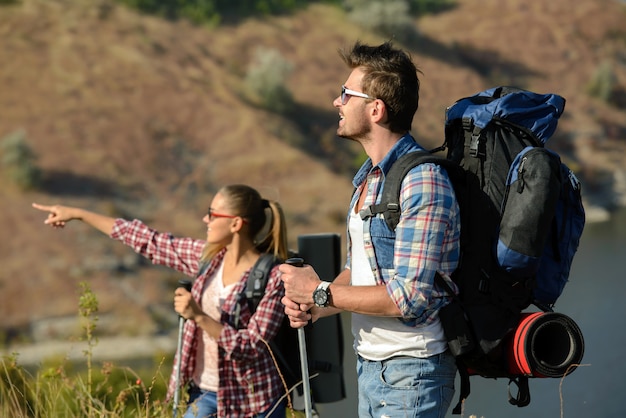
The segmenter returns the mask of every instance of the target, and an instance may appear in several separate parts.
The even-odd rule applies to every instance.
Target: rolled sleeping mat
[[[524,375],[530,377],[563,377],[574,371],[581,362],[584,352],[584,340],[581,330],[573,320],[564,314],[553,312],[534,312],[532,313],[523,313],[508,350],[509,356],[509,371],[515,375]]]

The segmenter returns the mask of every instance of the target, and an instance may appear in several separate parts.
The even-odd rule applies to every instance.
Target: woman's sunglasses
[[[207,212],[207,214],[209,221],[210,221],[217,218],[228,218],[232,219],[240,217],[241,216],[236,215],[224,214],[215,212],[213,209],[209,208]],[[246,220],[242,218],[243,222],[247,222]]]

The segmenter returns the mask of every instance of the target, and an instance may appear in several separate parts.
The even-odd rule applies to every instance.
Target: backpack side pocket
[[[532,277],[537,273],[550,230],[560,193],[560,159],[554,154],[542,147],[526,147],[517,155],[510,168],[507,179],[505,196],[502,203],[502,216],[499,228],[496,257],[501,268],[517,277]]]
[[[557,203],[556,213],[551,226],[551,233],[542,256],[534,290],[534,297],[536,301],[549,306],[553,305],[561,294],[568,280],[570,269],[583,232],[585,221],[585,215],[581,195],[581,184],[574,174],[565,164],[561,164],[560,173],[561,193]]]

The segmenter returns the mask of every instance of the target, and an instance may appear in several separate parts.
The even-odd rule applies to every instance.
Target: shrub
[[[18,130],[5,136],[0,142],[1,167],[4,176],[13,183],[23,190],[35,189],[40,185],[41,179],[41,171],[36,165],[36,155],[26,141],[26,134],[24,130]]]
[[[617,80],[611,64],[609,61],[603,61],[596,69],[590,81],[587,86],[587,93],[593,97],[597,98],[605,102],[609,103],[612,99]]]
[[[409,0],[409,4],[410,8],[412,14],[417,15],[433,14],[445,11],[450,9],[454,7],[456,3],[455,0]]]
[[[386,36],[393,37],[406,41],[416,34],[417,30],[414,21],[414,17],[444,11],[454,7],[456,1],[450,0],[343,0],[343,7],[348,13],[349,19],[362,26]]]
[[[235,21],[252,16],[278,14],[291,12],[308,4],[307,0],[249,0],[243,1],[221,0],[115,0],[119,2],[144,13],[161,16],[173,20],[183,18],[198,24],[218,25],[223,21]]]
[[[377,32],[387,36],[393,36],[400,39],[405,39],[415,31],[413,22],[410,15],[410,4],[405,0],[389,0],[383,1],[361,0],[346,0],[345,6],[348,11],[348,16],[350,20],[366,28]]]
[[[245,83],[248,90],[255,98],[261,106],[271,111],[282,114],[286,113],[293,106],[293,98],[286,85],[286,79],[293,69],[293,65],[283,57],[279,51],[274,49],[258,48],[255,53],[254,58],[248,69],[245,79]]]

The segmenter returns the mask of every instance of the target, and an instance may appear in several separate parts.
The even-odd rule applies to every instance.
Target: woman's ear
[[[231,232],[235,233],[240,232],[242,228],[245,223],[242,217],[236,217],[232,219],[231,228]]]

